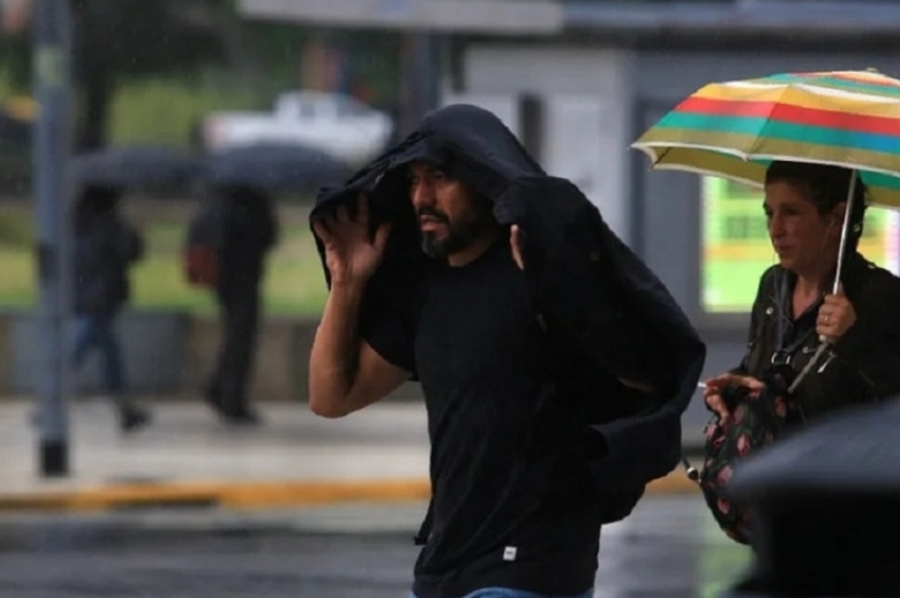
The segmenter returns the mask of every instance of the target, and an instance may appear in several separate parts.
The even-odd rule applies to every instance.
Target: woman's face
[[[839,247],[843,208],[845,204],[841,203],[830,213],[820,214],[812,201],[807,198],[800,188],[788,182],[779,181],[766,185],[764,207],[767,219],[770,239],[782,266],[798,274],[817,274],[827,272],[836,263]]]

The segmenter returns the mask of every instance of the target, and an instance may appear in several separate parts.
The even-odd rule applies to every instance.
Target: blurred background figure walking
[[[150,420],[148,412],[134,404],[128,397],[122,355],[115,328],[116,316],[129,299],[130,289],[128,269],[143,255],[143,241],[137,232],[118,212],[121,189],[107,186],[86,186],[77,200],[74,213],[74,308],[76,319],[76,335],[71,359],[73,367],[80,368],[91,351],[96,349],[103,357],[103,379],[105,389],[118,410],[120,428],[127,432],[140,428]]]
[[[260,189],[242,186],[219,186],[213,188],[214,200],[220,202],[220,242],[217,253],[216,297],[222,313],[224,332],[219,350],[217,363],[206,388],[206,399],[227,422],[237,424],[255,424],[260,421],[257,412],[250,407],[247,392],[255,351],[260,309],[260,286],[263,278],[265,257],[277,240],[277,225],[270,196]]]

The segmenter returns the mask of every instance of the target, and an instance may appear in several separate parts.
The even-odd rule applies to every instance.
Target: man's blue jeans
[[[72,362],[76,368],[81,366],[89,351],[94,347],[99,350],[103,358],[104,381],[107,392],[117,397],[124,391],[124,379],[120,349],[115,335],[114,324],[114,313],[92,313],[78,314],[77,319]]]
[[[593,598],[594,594],[593,588],[584,594],[573,596],[552,596],[508,588],[494,587],[489,588],[483,588],[470,593],[460,598]],[[409,598],[416,598],[415,594],[411,594]]]

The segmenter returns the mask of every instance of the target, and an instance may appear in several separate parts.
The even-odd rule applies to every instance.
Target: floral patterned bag
[[[802,410],[788,391],[794,376],[793,369],[786,365],[771,367],[762,380],[765,384],[765,390],[755,398],[748,395],[746,387],[731,386],[723,392],[723,400],[731,413],[731,418],[723,423],[716,414],[705,429],[705,461],[699,477],[699,483],[708,506],[720,526],[731,539],[744,544],[750,544],[752,537],[752,511],[741,505],[733,503],[725,497],[725,490],[732,475],[735,464],[748,454],[770,444],[778,439],[790,425],[803,420]]]

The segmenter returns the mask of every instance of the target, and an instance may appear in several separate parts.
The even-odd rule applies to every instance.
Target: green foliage
[[[218,86],[195,83],[189,84],[177,79],[161,78],[137,81],[120,87],[113,101],[110,116],[110,144],[145,143],[159,143],[176,147],[187,147],[190,143],[190,134],[205,113],[216,110],[268,109],[269,98],[263,96],[252,86]]]
[[[195,0],[75,0],[73,13],[75,25],[75,54],[79,59],[76,64],[76,75],[99,66],[109,69],[118,76],[139,76],[164,72],[192,72],[202,65],[221,61],[226,54],[222,39],[215,27],[215,17],[209,10],[209,3]]]
[[[29,87],[31,66],[30,41],[29,35],[13,35],[0,33],[0,73],[4,82],[0,86],[0,96],[23,92]]]
[[[235,9],[235,0],[71,0],[73,7],[73,72],[76,143],[80,151],[119,141],[142,141],[184,144],[203,113],[215,109],[269,109],[278,92],[302,86],[303,52],[313,39],[345,52],[344,76],[339,90],[356,94],[380,107],[392,110],[397,101],[401,36],[394,32],[336,30],[240,19]],[[0,35],[0,100],[14,93],[28,94],[30,85],[31,51],[30,31],[26,29],[18,35]],[[224,84],[210,84],[211,77],[219,77]]]
[[[207,65],[228,63],[229,57],[225,8],[233,9],[231,1],[209,0],[71,0],[72,9],[72,78],[75,94],[77,135],[76,144],[79,149],[92,149],[104,145],[106,138],[109,104],[117,85],[124,80],[158,74],[183,75],[190,74]],[[31,76],[31,30],[26,28],[21,34],[5,37],[2,43],[3,66],[17,88],[25,88]]]
[[[153,217],[138,219],[146,245],[146,255],[131,271],[132,295],[131,306],[138,309],[167,310],[182,310],[198,314],[213,314],[217,308],[211,292],[191,286],[185,282],[181,268],[181,253],[187,223],[166,214],[166,207],[161,204]],[[288,216],[281,226],[278,245],[269,256],[263,290],[264,309],[269,313],[314,317],[321,313],[327,293],[321,266],[312,235],[306,223],[304,210],[286,206],[280,211]],[[36,293],[32,245],[33,231],[32,213],[24,206],[9,207],[0,205],[0,308],[27,308],[34,304]]]
[[[220,27],[233,3],[209,0],[72,0],[73,54],[73,68],[76,80],[82,80],[89,72],[103,70],[115,78],[163,73],[193,72],[201,66],[213,63],[223,63],[227,57],[226,44]],[[31,30],[27,28],[19,34],[0,36],[0,62],[18,89],[26,88],[30,79]]]
[[[33,245],[33,227],[26,217],[19,214],[13,214],[0,212],[0,247],[4,248],[30,251],[30,249]]]

